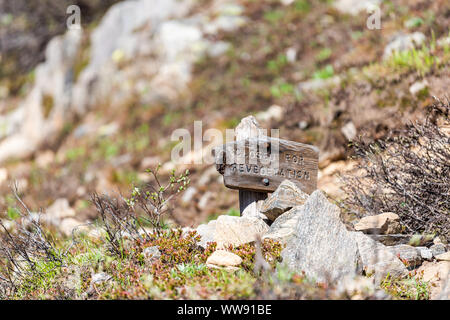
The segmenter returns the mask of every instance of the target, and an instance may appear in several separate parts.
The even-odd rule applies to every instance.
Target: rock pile
[[[219,249],[213,255],[221,258],[232,254],[223,250],[230,245],[235,246],[256,241],[259,236],[263,239],[271,239],[281,242],[285,247],[282,252],[283,264],[292,270],[299,273],[304,272],[306,276],[320,283],[342,283],[353,277],[367,276],[374,284],[378,284],[387,277],[398,278],[407,276],[411,271],[418,270],[427,275],[427,281],[436,284],[431,287],[432,297],[438,298],[446,284],[440,280],[449,278],[443,272],[449,268],[450,261],[448,247],[437,238],[429,235],[411,235],[405,234],[398,215],[388,212],[362,218],[354,226],[354,230],[348,230],[340,217],[340,209],[328,199],[322,191],[317,190],[310,195],[306,194],[290,181],[285,180],[279,186],[267,199],[254,204],[249,213],[244,212],[243,217],[223,216],[198,227],[197,231],[201,236],[201,245],[205,247],[208,242],[217,242]],[[211,265],[236,267],[240,264],[236,259],[235,264],[219,263],[210,263]],[[439,270],[435,277],[431,276],[427,269]]]

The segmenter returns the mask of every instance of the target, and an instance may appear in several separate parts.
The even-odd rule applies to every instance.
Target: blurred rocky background
[[[96,213],[90,202],[91,192],[127,193],[132,185],[149,181],[145,169],[162,164],[161,174],[191,169],[191,185],[177,200],[168,222],[185,226],[195,226],[224,213],[235,214],[238,207],[237,192],[225,188],[214,166],[200,165],[177,166],[169,161],[174,144],[169,137],[175,128],[187,128],[192,134],[194,120],[203,120],[203,130],[234,128],[244,116],[254,115],[265,128],[280,128],[280,138],[313,144],[320,148],[319,187],[338,201],[344,197],[338,175],[353,169],[355,162],[348,159],[350,142],[362,134],[368,142],[384,137],[390,129],[400,128],[410,121],[424,118],[424,108],[433,101],[432,96],[444,98],[449,88],[450,5],[448,1],[400,0],[393,1],[219,0],[49,1],[0,0],[0,170],[0,211],[6,216],[14,202],[9,183],[16,181],[21,195],[30,207],[50,212],[56,207],[67,213],[56,226],[67,226],[62,232],[67,234],[76,223],[96,220]],[[67,6],[77,4],[81,10],[81,30],[67,30]],[[373,5],[381,6],[381,29],[370,30],[366,23]],[[195,158],[202,155],[192,152],[188,157]]]

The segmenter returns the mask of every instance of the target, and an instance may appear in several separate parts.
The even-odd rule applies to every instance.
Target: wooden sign
[[[296,142],[265,136],[267,135],[253,116],[244,117],[235,130],[236,141],[225,144],[214,149],[216,168],[223,176],[225,186],[239,190],[239,202],[241,215],[250,204],[267,198],[267,193],[275,191],[281,182],[286,179],[290,180],[306,193],[310,194],[317,188],[318,160],[319,151],[316,147]],[[252,206],[253,210],[257,206]]]
[[[295,183],[304,192],[310,194],[317,188],[318,164],[318,159],[319,151],[316,147],[292,141],[267,137],[256,137],[232,142],[216,148],[215,153],[216,164],[217,170],[224,176],[224,183],[228,188],[264,193],[273,192],[283,180],[287,179]]]

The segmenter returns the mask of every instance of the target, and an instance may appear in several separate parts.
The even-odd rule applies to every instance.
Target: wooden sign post
[[[237,134],[240,139],[215,148],[214,152],[217,171],[223,175],[225,187],[239,190],[240,213],[253,202],[265,199],[268,192],[273,192],[283,180],[287,179],[293,182],[304,192],[310,194],[317,188],[318,163],[319,150],[314,146],[291,141],[254,134],[254,129],[253,134],[248,134],[244,136]],[[243,121],[250,118],[253,125],[259,127],[254,117],[246,117]],[[247,129],[247,132],[253,132]]]

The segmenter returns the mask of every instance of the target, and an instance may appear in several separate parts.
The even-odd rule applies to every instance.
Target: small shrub
[[[0,298],[8,297],[17,293],[19,289],[32,289],[44,283],[50,274],[52,274],[63,265],[63,259],[66,254],[57,249],[54,243],[42,228],[39,217],[32,213],[18,195],[17,186],[13,186],[13,191],[16,198],[22,207],[22,210],[8,208],[8,215],[14,219],[14,232],[10,232],[0,219]]]
[[[167,183],[163,185],[158,176],[160,165],[154,170],[147,170],[147,172],[153,176],[154,181],[143,187],[134,187],[129,198],[112,198],[107,195],[100,196],[96,192],[92,196],[92,201],[95,205],[106,232],[111,251],[120,256],[124,255],[125,236],[135,241],[144,239],[149,236],[143,226],[150,223],[156,233],[160,233],[166,226],[163,219],[164,215],[170,210],[169,204],[173,197],[185,189],[189,182],[188,176],[189,170],[177,177],[174,169],[172,172]]]
[[[355,176],[344,177],[345,189],[349,195],[345,201],[346,208],[358,216],[378,214],[384,212],[396,212],[410,233],[431,233],[435,232],[450,239],[450,136],[440,127],[449,125],[449,102],[437,101],[430,106],[426,121],[409,124],[405,130],[392,131],[387,139],[368,144],[361,139],[353,145],[356,157],[361,160],[359,168],[363,174]]]

